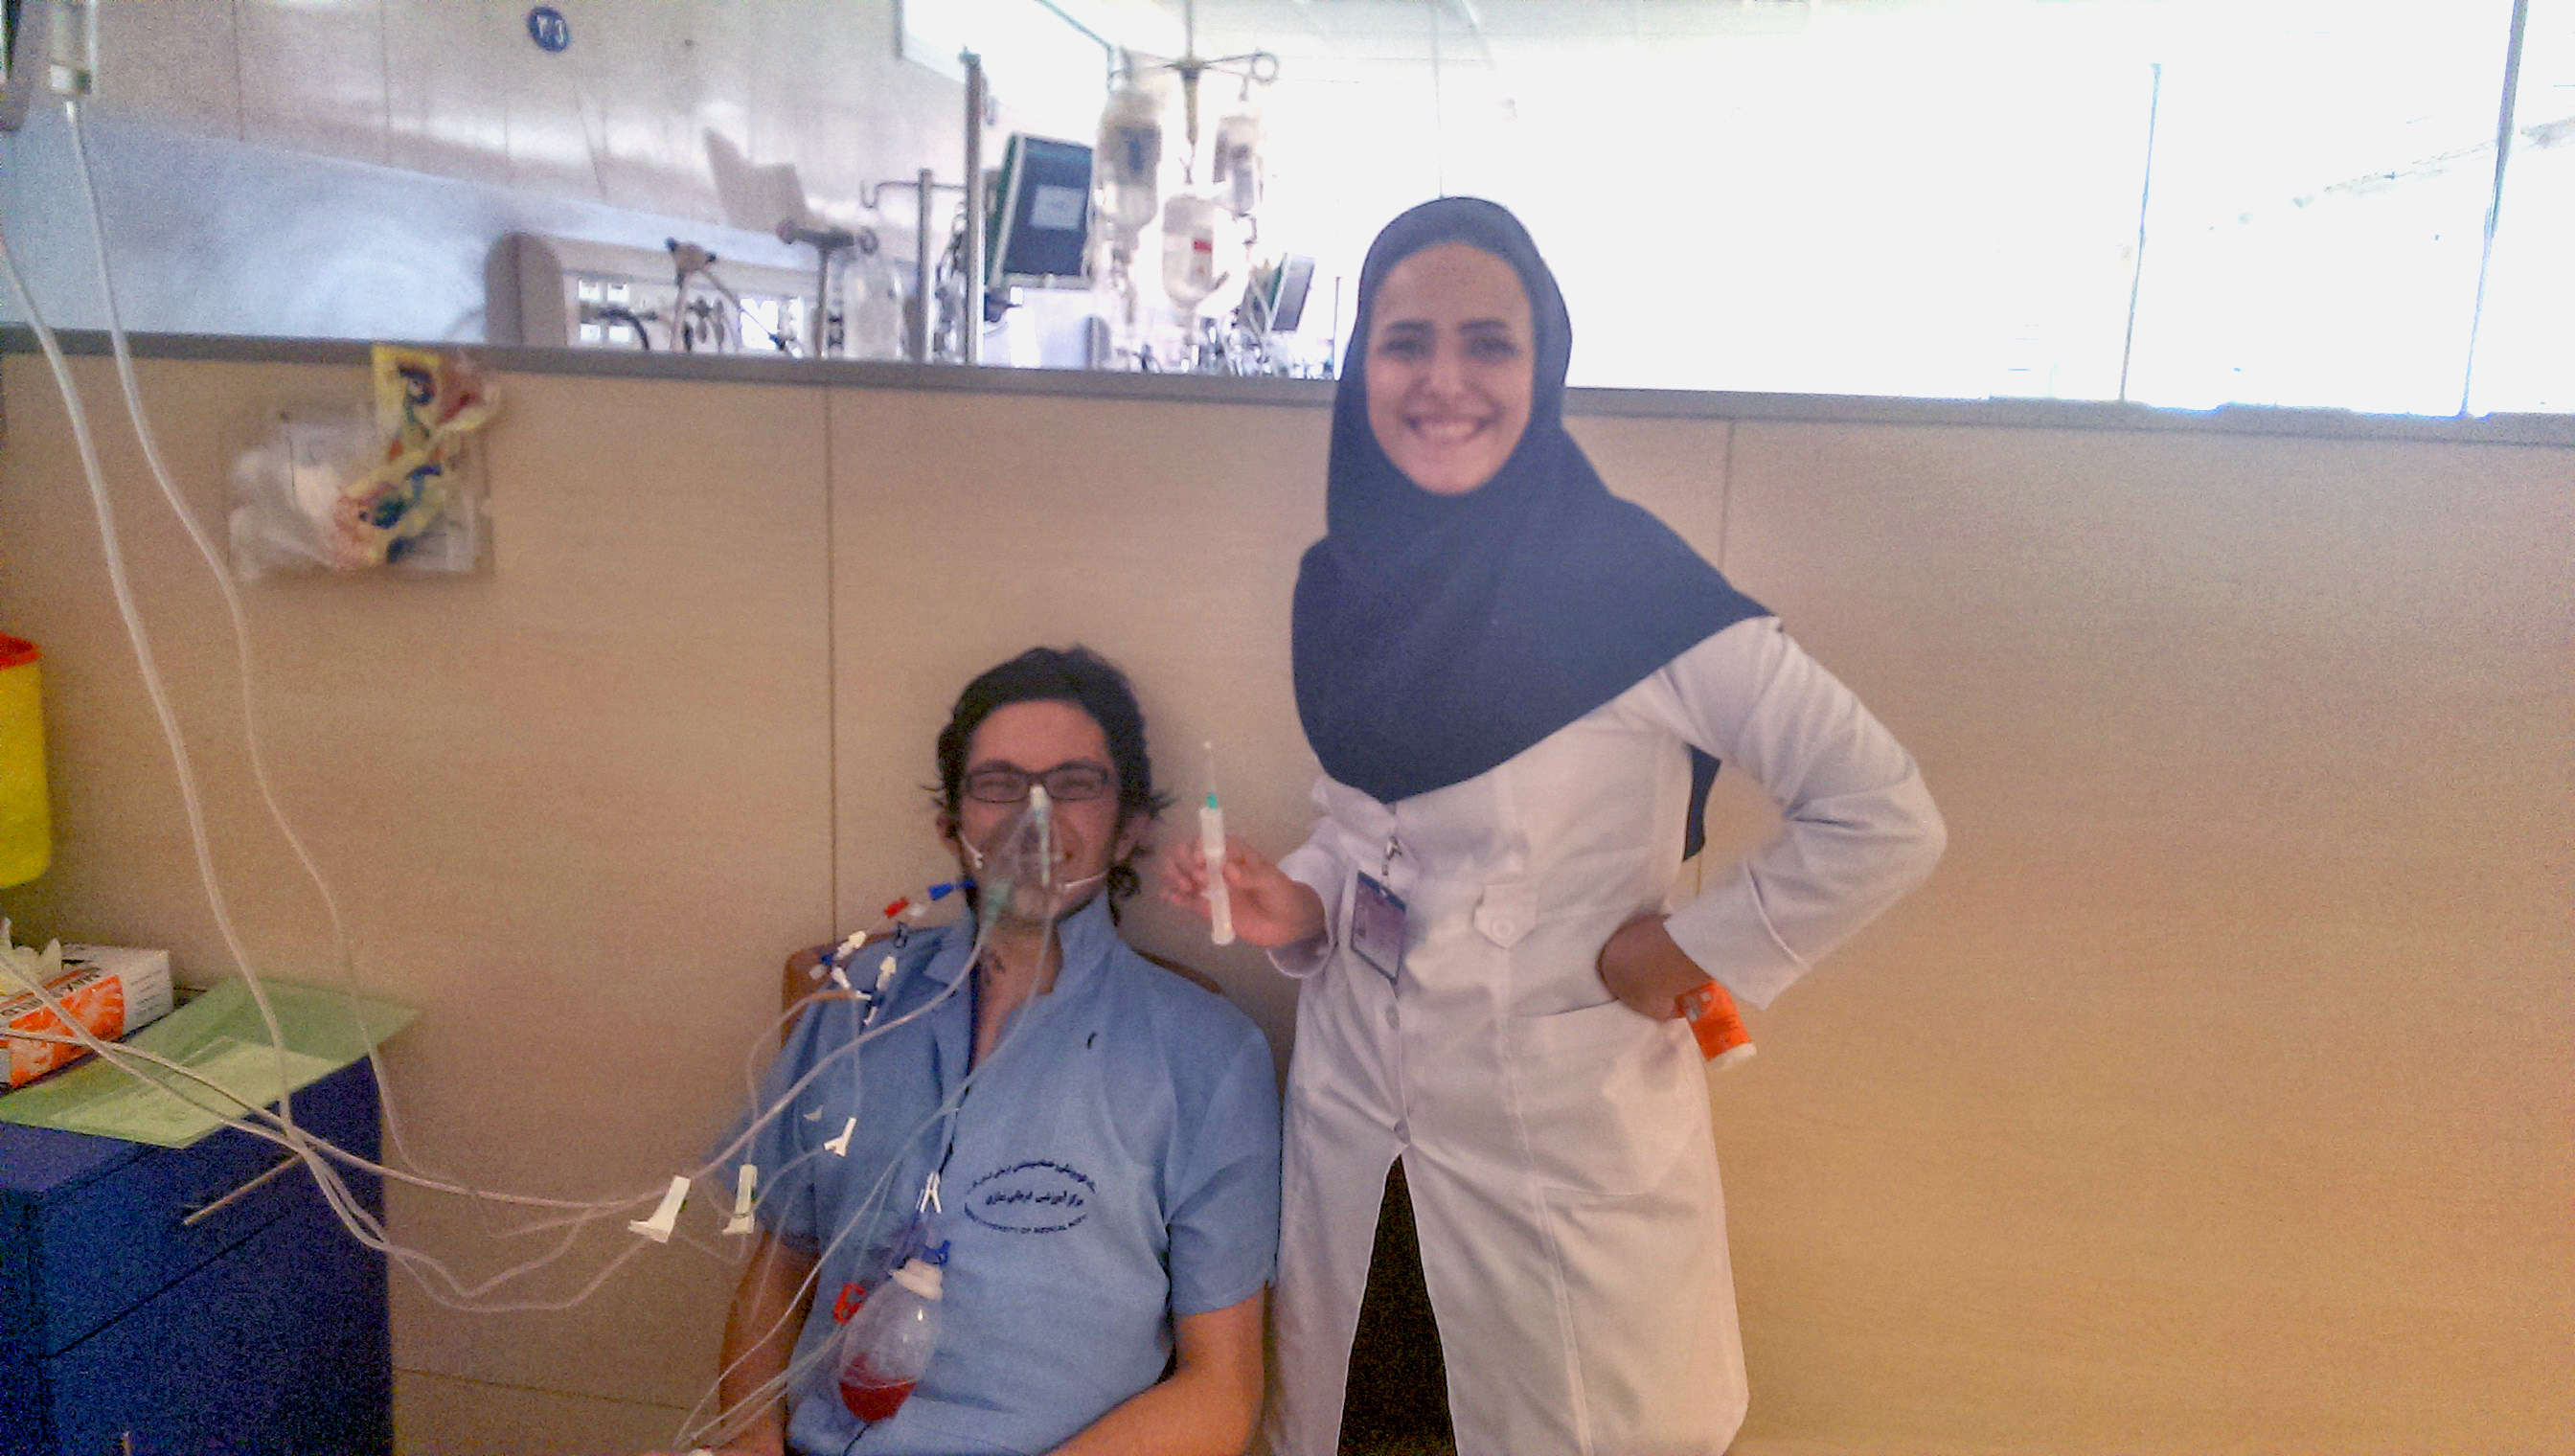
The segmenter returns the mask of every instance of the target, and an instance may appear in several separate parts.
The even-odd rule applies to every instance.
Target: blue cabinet
[[[164,1149],[67,1133],[0,1125],[0,1456],[360,1456],[391,1451],[391,1385],[385,1261],[342,1229],[305,1170],[273,1144],[229,1128],[184,1149]],[[371,1160],[379,1156],[378,1105],[371,1070],[360,1062],[294,1096],[297,1123]],[[380,1218],[381,1180],[351,1173],[351,1192]]]

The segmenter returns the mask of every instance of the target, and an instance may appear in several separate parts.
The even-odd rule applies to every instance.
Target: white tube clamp
[[[656,1211],[650,1218],[629,1222],[630,1231],[666,1244],[675,1230],[677,1218],[690,1189],[690,1179],[684,1175],[674,1175]]]

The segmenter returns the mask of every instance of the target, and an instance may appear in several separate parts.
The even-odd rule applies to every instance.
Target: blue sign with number
[[[559,53],[568,48],[571,38],[569,23],[561,11],[552,6],[539,6],[530,11],[527,18],[527,28],[532,40],[543,50],[552,53]]]

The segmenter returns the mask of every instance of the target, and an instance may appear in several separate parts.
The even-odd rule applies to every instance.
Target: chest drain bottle
[[[868,1294],[841,1334],[838,1385],[844,1405],[861,1421],[873,1424],[891,1418],[908,1399],[934,1355],[941,1333],[944,1244],[906,1261],[887,1282]]]

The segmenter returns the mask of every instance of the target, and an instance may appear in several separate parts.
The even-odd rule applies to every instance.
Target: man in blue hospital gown
[[[1248,1442],[1261,1399],[1264,1304],[1276,1252],[1280,1130],[1272,1054],[1257,1027],[1224,999],[1146,961],[1119,939],[1110,909],[1157,806],[1136,701],[1116,668],[1080,649],[1030,652],[970,684],[940,741],[940,829],[971,869],[1044,783],[1053,808],[1061,918],[1018,931],[1001,915],[974,965],[975,919],[863,950],[853,978],[872,982],[886,952],[897,955],[897,975],[871,1041],[850,1051],[862,1014],[851,1000],[816,1001],[794,1027],[758,1105],[785,1104],[757,1133],[746,1158],[762,1170],[761,1242],[735,1300],[723,1350],[730,1451],[825,1453],[1239,1452]],[[920,1385],[890,1417],[868,1424],[843,1404],[831,1355],[841,1316],[886,1275],[934,1173],[940,1195],[929,1236],[945,1242],[941,1340]]]

